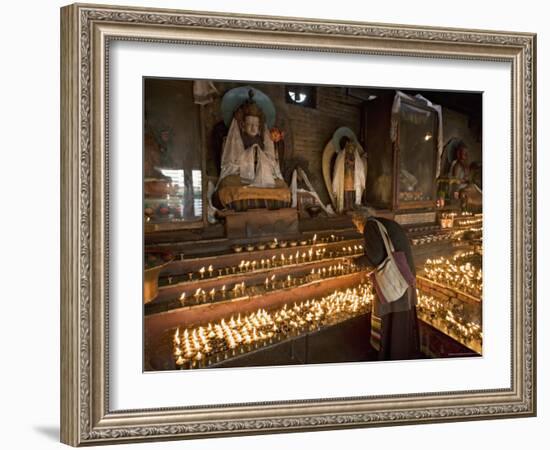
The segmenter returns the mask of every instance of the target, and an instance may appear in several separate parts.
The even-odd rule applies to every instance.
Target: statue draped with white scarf
[[[263,124],[257,108],[254,104],[245,106],[243,124],[239,124],[237,117],[233,119],[223,149],[221,165],[220,181],[231,175],[239,175],[242,183],[257,187],[275,187],[277,179],[282,180],[279,164],[269,132],[265,124]]]
[[[291,199],[290,191],[283,179],[275,146],[270,128],[274,126],[275,110],[271,100],[262,92],[249,86],[232,89],[225,94],[222,100],[222,112],[225,124],[230,128],[223,144],[220,175],[216,188],[218,198],[223,207],[238,211],[261,208],[276,209],[289,206]]]
[[[354,134],[349,128],[342,127],[337,129],[333,136],[326,146],[323,155],[323,173],[329,194],[332,202],[337,213],[342,213],[354,209],[361,204],[362,197],[366,186],[367,165],[366,158],[366,154],[357,140]],[[336,159],[331,172],[331,163],[336,153]]]

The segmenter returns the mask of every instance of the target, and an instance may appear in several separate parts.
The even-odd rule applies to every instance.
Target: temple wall
[[[339,87],[318,87],[316,95],[316,108],[310,108],[287,103],[285,99],[285,84],[251,83],[252,86],[262,91],[271,98],[275,106],[277,115],[275,125],[285,132],[285,149],[281,167],[285,179],[289,184],[293,168],[299,165],[305,170],[324,203],[330,203],[322,173],[322,156],[325,145],[338,127],[346,126],[352,129],[361,141],[360,131],[361,115],[360,101],[346,95],[346,89]],[[214,184],[219,174],[223,141],[227,129],[223,123],[220,105],[223,94],[234,87],[243,86],[243,83],[231,82],[213,82],[220,94],[213,102],[205,106],[202,111],[193,103],[192,80],[147,80],[149,89],[154,89],[155,100],[148,103],[149,120],[158,126],[169,126],[173,132],[174,150],[185,148],[184,152],[175,152],[176,159],[187,158],[197,167],[201,150],[201,140],[204,135],[204,147],[206,151],[206,175]],[[443,144],[453,137],[458,137],[464,140],[470,149],[470,161],[481,161],[481,128],[479,123],[470,119],[466,114],[443,107]],[[376,109],[369,110],[367,121],[376,121]],[[203,129],[196,123],[203,122]],[[367,148],[367,152],[374,150]]]

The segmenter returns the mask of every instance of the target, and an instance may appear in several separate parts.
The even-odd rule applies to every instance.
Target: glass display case
[[[204,201],[203,154],[201,135],[200,107],[193,102],[192,83],[176,80],[161,80],[147,77],[144,81],[144,135],[143,139],[144,165],[144,206],[143,210],[146,227],[151,231],[156,230],[193,227],[199,227],[203,225],[205,213],[203,206]]]
[[[404,208],[433,206],[435,200],[437,152],[436,140],[437,120],[437,114],[434,110],[412,103],[402,99],[398,114],[398,134],[395,144],[396,159],[398,160],[399,175],[396,179],[397,186],[395,190],[397,197],[395,202],[398,209]]]
[[[201,170],[169,169],[162,169],[162,178],[145,178],[144,183],[144,213],[147,222],[152,223],[187,222],[202,221],[202,175]]]
[[[399,211],[427,211],[435,209],[436,199],[439,126],[438,111],[423,101],[395,91],[377,92],[376,98],[368,102],[365,115],[365,139],[368,158],[368,171],[366,187],[366,199],[368,204],[380,210]]]

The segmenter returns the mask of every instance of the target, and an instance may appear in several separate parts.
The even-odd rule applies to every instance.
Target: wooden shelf
[[[160,301],[177,293],[178,295],[184,292],[193,292],[199,288],[206,290],[214,288],[220,288],[223,284],[229,289],[230,285],[244,280],[248,285],[260,284],[264,282],[265,278],[274,275],[298,273],[305,273],[311,271],[312,268],[323,267],[341,263],[358,257],[362,255],[361,253],[354,253],[354,254],[335,256],[325,258],[308,260],[303,262],[266,267],[253,270],[243,271],[237,270],[226,275],[216,276],[211,277],[206,275],[202,278],[197,275],[190,281],[185,275],[175,276],[177,282],[178,276],[185,279],[175,283],[161,285],[159,288],[159,295],[155,301]],[[256,280],[252,283],[247,283],[247,280]]]
[[[194,308],[206,305],[212,305],[235,299],[232,288],[244,280],[248,294],[240,297],[245,297],[259,293],[268,293],[283,289],[297,288],[314,281],[329,280],[359,272],[358,270],[344,271],[334,276],[327,276],[320,278],[311,278],[311,269],[317,270],[328,267],[334,264],[334,260],[321,260],[303,264],[298,270],[295,266],[287,266],[255,273],[237,274],[219,279],[203,279],[199,285],[193,282],[183,283],[159,290],[159,294],[156,299],[145,306],[145,314],[148,315],[183,307],[180,300],[181,294],[185,292],[186,307]],[[200,287],[206,294],[200,302],[195,299],[194,294]],[[292,278],[292,285],[285,287],[283,286],[289,274]],[[214,288],[217,294],[212,301],[209,295],[209,291]],[[274,282],[276,287],[272,288],[271,275],[276,275]],[[267,290],[265,287],[265,278],[271,279]],[[226,286],[225,297],[221,290],[222,285]],[[338,258],[340,264],[343,260],[351,258]],[[305,278],[309,278],[309,281],[301,282]],[[229,282],[228,278],[234,280]]]
[[[366,281],[368,274],[364,271],[358,271],[349,274],[315,280],[296,286],[275,289],[267,291],[263,290],[251,291],[245,295],[212,303],[205,303],[197,305],[183,306],[145,315],[144,322],[146,334],[150,337],[156,336],[168,329],[178,326],[188,326],[194,324],[202,324],[241,313],[255,312],[258,308],[272,309],[288,303],[300,302],[308,299],[319,298],[329,294],[338,289],[352,287]]]
[[[365,241],[361,238],[353,238],[340,241],[302,245],[282,247],[277,247],[273,249],[267,248],[263,250],[259,250],[236,252],[229,250],[222,252],[197,256],[186,256],[182,259],[177,259],[179,255],[176,253],[176,260],[172,261],[161,274],[162,278],[187,274],[191,272],[198,274],[201,267],[207,267],[211,264],[215,271],[229,267],[238,266],[241,260],[253,260],[270,259],[274,256],[278,259],[283,253],[287,259],[290,255],[294,255],[298,252],[307,254],[311,248],[314,252],[326,248],[328,252],[335,252],[339,250],[343,247],[363,245]],[[170,250],[165,247],[164,251]]]

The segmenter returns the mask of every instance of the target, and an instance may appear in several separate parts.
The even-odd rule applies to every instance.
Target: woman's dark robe
[[[382,305],[376,297],[373,307],[374,323],[378,316],[381,320],[379,332],[380,339],[379,360],[392,360],[415,359],[420,357],[418,328],[415,301],[411,302],[408,295],[416,297],[415,287],[410,287],[402,297],[394,302]],[[374,268],[383,262],[387,255],[379,228],[374,220],[367,220],[364,231],[365,247],[365,258],[368,265]],[[378,217],[376,218],[387,230],[395,250],[404,252],[412,274],[416,273],[410,242],[403,228],[395,221]]]

